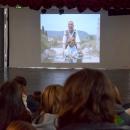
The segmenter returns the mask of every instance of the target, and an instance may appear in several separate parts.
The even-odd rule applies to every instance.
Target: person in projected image
[[[73,63],[77,62],[77,59],[79,55],[79,51],[80,45],[79,47],[80,40],[77,32],[74,27],[74,23],[73,21],[69,21],[68,24],[68,29],[64,32],[63,41],[63,50],[65,59],[69,61],[67,62]]]

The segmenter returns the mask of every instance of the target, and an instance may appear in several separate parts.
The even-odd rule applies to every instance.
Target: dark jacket
[[[122,122],[118,124],[120,125],[130,125],[130,116],[126,113],[124,108],[120,105],[117,104],[116,107],[116,113],[121,117],[122,121]]]
[[[95,124],[93,123],[89,124],[85,123],[77,123],[73,124],[63,127],[65,128],[60,128],[56,130],[130,130],[130,127],[126,126],[118,126],[114,124],[108,123],[99,123]]]
[[[27,106],[32,113],[33,113],[37,112],[40,106],[40,103],[34,99],[32,95],[29,95],[27,98]]]

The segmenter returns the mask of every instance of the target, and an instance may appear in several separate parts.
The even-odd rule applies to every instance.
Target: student
[[[48,85],[50,86],[46,87],[42,94],[41,99],[42,100],[41,103],[41,109],[40,113],[33,122],[33,124],[37,129],[38,130],[44,130],[42,129],[49,130],[56,130],[57,121],[57,117],[60,110],[61,99],[63,91],[62,92],[63,88],[61,85]]]
[[[10,82],[5,82],[0,88],[0,125],[1,129],[0,130],[5,130],[5,129],[8,125],[11,122],[15,120],[21,120],[31,122],[31,118],[30,114],[26,109],[24,104],[23,103],[22,97],[22,93],[21,89],[18,84],[14,81]]]
[[[22,98],[25,106],[28,110],[27,105],[27,82],[25,78],[21,76],[16,76],[14,79],[14,81],[18,83],[22,90]]]
[[[77,72],[71,75],[66,81],[64,87],[64,95],[62,101],[61,108],[58,120],[58,126],[57,130],[98,130],[107,130],[118,130],[122,128],[120,128],[114,124],[115,116],[116,116],[115,107],[115,100],[113,87],[110,80],[100,71],[91,69],[84,69],[82,70]]]
[[[36,115],[34,114],[37,113],[37,112],[40,108],[41,98],[41,91],[34,91],[32,95],[28,95],[27,102],[27,106],[30,110],[32,113],[32,114]]]

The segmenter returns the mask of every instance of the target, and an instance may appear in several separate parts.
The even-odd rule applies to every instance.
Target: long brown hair
[[[11,121],[16,120],[20,120],[29,121],[29,122],[31,121],[31,117],[29,113],[27,111],[23,103],[22,96],[22,91],[18,84],[14,81],[6,82],[0,87],[0,103],[1,101],[0,106],[0,124],[2,124],[5,128]]]
[[[10,123],[6,130],[36,130],[36,128],[34,127],[29,123],[22,121],[14,121]]]
[[[77,72],[71,75],[66,81],[64,85],[64,94],[59,117],[59,128],[71,123],[84,122],[89,122],[87,123],[94,122],[114,122],[114,114],[115,116],[114,109],[114,103],[115,103],[113,94],[114,96],[113,88],[111,84],[111,82],[101,71],[90,69],[84,69],[82,70]]]
[[[18,83],[19,85],[19,87],[21,87],[23,93],[26,94],[27,94],[27,81],[24,77],[20,76],[16,76],[13,80],[13,81]]]
[[[50,85],[45,88],[42,94],[41,99],[41,104],[42,110],[46,113],[56,114],[59,113],[61,100],[62,96],[63,88],[63,86],[55,84],[54,85]]]

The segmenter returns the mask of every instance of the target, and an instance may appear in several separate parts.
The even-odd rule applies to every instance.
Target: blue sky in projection
[[[76,31],[77,30],[84,31],[90,34],[97,34],[98,31],[99,33],[100,25],[100,14],[65,14],[61,15],[57,14],[41,14],[41,29],[43,25],[44,26],[45,30],[50,31],[48,30],[57,31],[63,31],[67,29],[68,21],[72,20],[74,23]]]

